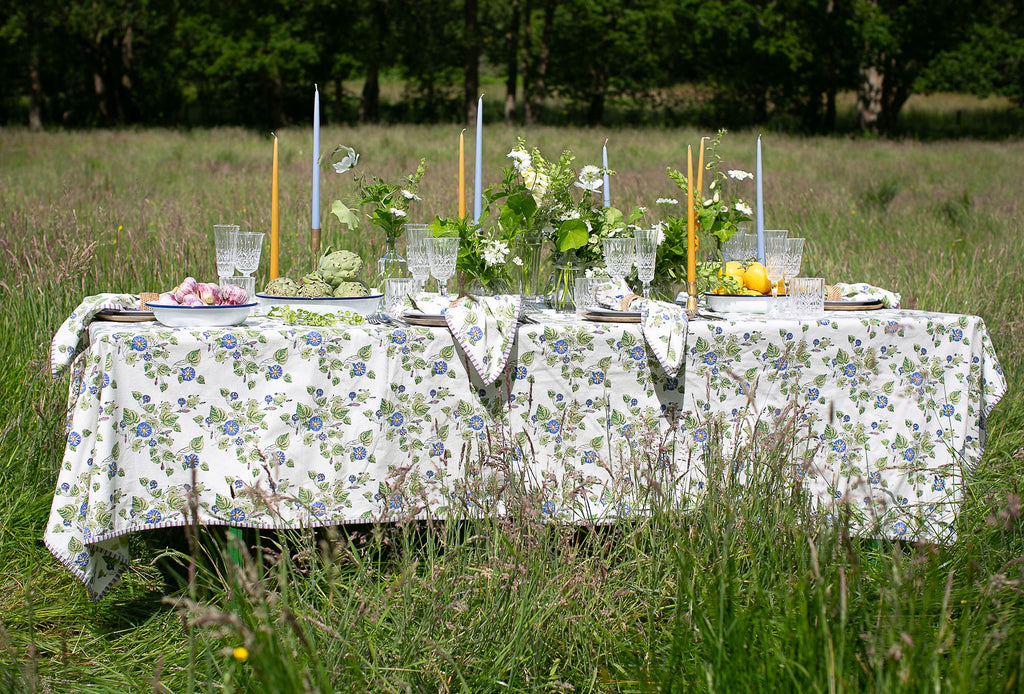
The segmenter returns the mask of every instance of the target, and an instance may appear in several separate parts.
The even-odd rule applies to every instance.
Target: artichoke
[[[294,297],[298,295],[299,285],[291,279],[287,277],[277,277],[267,283],[264,289],[264,293],[269,296],[280,297]]]
[[[353,280],[357,277],[362,269],[363,261],[357,254],[347,250],[340,250],[331,252],[329,248],[327,253],[322,256],[319,262],[318,270],[323,280],[337,288],[340,283]]]
[[[333,288],[321,279],[316,279],[309,281],[305,278],[298,291],[297,296],[305,298],[319,298],[332,296]]]
[[[347,297],[354,297],[369,296],[369,290],[363,283],[354,281],[341,281],[334,290],[333,296],[338,298]]]

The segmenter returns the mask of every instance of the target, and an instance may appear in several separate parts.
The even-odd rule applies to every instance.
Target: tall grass
[[[304,533],[244,534],[240,547],[213,531],[191,541],[177,530],[134,536],[136,558],[123,583],[98,605],[89,603],[82,588],[40,542],[61,454],[67,379],[50,381],[46,359],[52,333],[84,293],[168,289],[185,274],[213,277],[212,226],[222,220],[265,232],[269,227],[270,136],[242,131],[49,133],[0,132],[0,396],[5,404],[0,431],[0,691],[829,691],[1019,691],[1024,685],[1024,544],[1020,505],[1024,428],[1020,386],[1024,365],[1024,294],[1020,287],[1024,144],[960,141],[937,144],[765,136],[767,222],[808,238],[804,274],[883,285],[899,291],[912,308],[981,314],[990,330],[1011,388],[990,419],[987,454],[970,478],[955,546],[919,546],[854,538],[815,519],[789,479],[784,435],[724,459],[700,503],[681,508],[661,499],[650,515],[609,527],[566,527],[543,523],[524,509],[501,519],[368,526]],[[624,207],[675,194],[664,167],[680,167],[697,131],[488,127],[484,166],[491,184],[518,134],[550,156],[569,146],[583,163],[597,163],[602,142],[609,137],[614,201]],[[410,172],[422,156],[428,160],[419,215],[422,220],[455,211],[457,127],[324,128],[324,149],[336,142],[356,146],[365,172],[392,177]],[[309,129],[280,130],[282,269],[295,277],[309,268]],[[376,258],[381,239],[343,232],[324,215],[325,242]],[[735,132],[721,147],[727,168],[752,169],[754,132]],[[324,172],[322,199],[351,192],[351,180]],[[731,473],[743,461],[744,484]]]

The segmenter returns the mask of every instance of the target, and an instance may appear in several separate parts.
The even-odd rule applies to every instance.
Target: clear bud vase
[[[575,310],[574,287],[576,278],[585,274],[585,266],[572,250],[561,254],[555,261],[553,271],[549,279],[547,294],[547,306],[560,312],[570,312]]]
[[[519,237],[519,258],[521,262],[519,269],[519,292],[522,298],[523,306],[530,309],[539,309],[543,307],[544,298],[541,294],[541,286],[540,273],[543,236],[541,232],[533,231],[523,232]]]
[[[390,238],[389,236],[384,254],[377,260],[377,273],[375,281],[377,290],[383,292],[386,279],[398,277],[408,277],[409,275],[406,261],[398,252],[396,246],[397,238]]]

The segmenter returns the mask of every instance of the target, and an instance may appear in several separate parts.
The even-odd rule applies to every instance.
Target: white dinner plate
[[[254,302],[240,305],[196,306],[194,307],[148,303],[157,321],[168,327],[204,327],[231,326],[243,323],[249,316],[251,311],[258,304]]]

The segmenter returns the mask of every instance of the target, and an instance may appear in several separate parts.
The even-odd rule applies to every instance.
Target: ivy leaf
[[[356,213],[345,205],[341,200],[334,200],[330,211],[342,224],[353,230],[358,227],[358,217]]]

